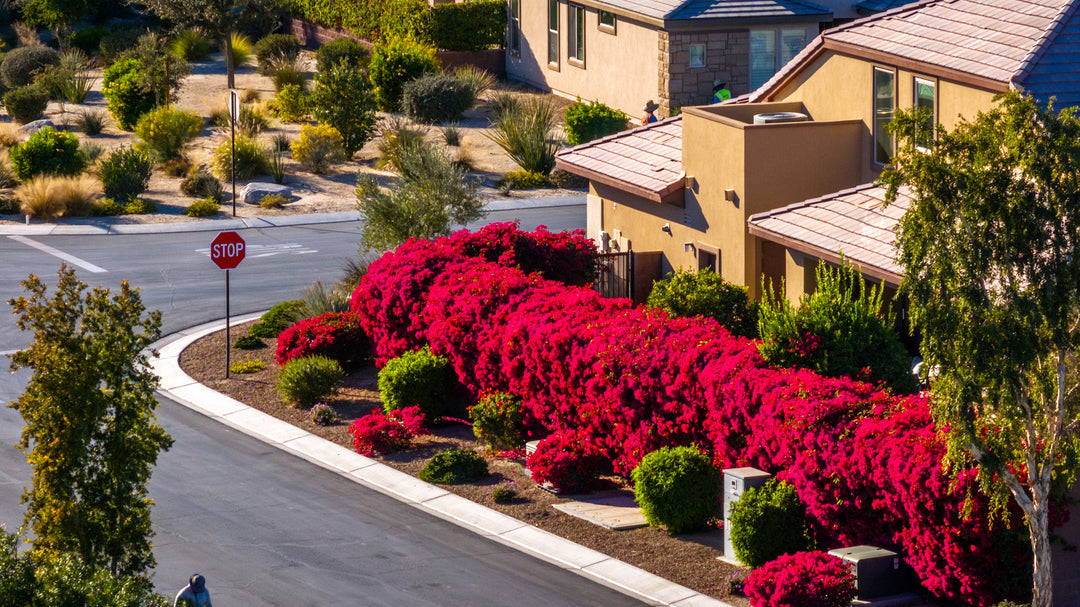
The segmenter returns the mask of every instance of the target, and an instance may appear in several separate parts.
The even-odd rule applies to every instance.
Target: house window
[[[873,71],[874,83],[874,121],[873,125],[874,147],[874,161],[881,164],[888,163],[893,154],[893,138],[887,131],[885,127],[893,120],[896,106],[895,91],[895,71],[875,67]]]
[[[508,52],[515,56],[520,56],[521,52],[520,15],[520,0],[509,0],[508,11],[509,9],[508,38]]]
[[[548,64],[558,65],[559,61],[559,0],[549,0],[548,5]]]
[[[691,44],[689,48],[689,67],[694,68],[706,67],[706,44],[702,43],[700,44]]]
[[[607,11],[600,10],[598,13],[598,28],[602,31],[614,34],[616,30],[616,19],[615,14]]]
[[[793,58],[806,44],[806,29],[799,29],[759,30],[751,30],[750,35],[750,83],[753,90],[762,85]]]
[[[583,66],[585,61],[585,9],[579,6],[569,5],[568,10],[568,59],[580,66]]]
[[[936,124],[936,82],[922,78],[914,77],[914,95],[913,106],[916,111],[925,111],[926,115],[916,137],[916,142],[919,147],[928,147],[933,138]]]

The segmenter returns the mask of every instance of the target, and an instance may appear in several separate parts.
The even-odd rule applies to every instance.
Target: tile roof
[[[864,15],[882,12],[903,6],[914,0],[864,0],[855,4],[854,7],[859,13]]]
[[[682,117],[674,117],[647,126],[625,131],[564,150],[557,155],[557,167],[659,202],[681,201],[685,174],[682,168]]]
[[[768,82],[752,94],[751,101],[760,100],[796,71],[828,42],[843,45],[857,54],[860,48],[984,78],[1028,90],[1043,101],[1056,94],[1060,105],[1080,105],[1080,0],[923,0],[827,30]]]
[[[910,200],[903,190],[894,204],[884,207],[885,189],[872,183],[750,216],[748,226],[751,234],[824,259],[835,262],[842,256],[862,269],[864,273],[897,285],[903,272],[896,260],[895,237],[894,230],[899,220],[910,206]]]
[[[689,20],[712,19],[747,21],[797,17],[820,17],[824,20],[831,18],[831,9],[806,0],[600,0],[603,4],[656,19],[669,20]]]

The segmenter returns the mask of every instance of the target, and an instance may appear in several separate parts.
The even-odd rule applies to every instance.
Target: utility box
[[[904,593],[906,576],[902,570],[901,559],[897,553],[877,547],[863,545],[829,550],[829,554],[839,557],[849,564],[856,579],[857,599],[864,600]]]
[[[772,474],[750,467],[723,469],[723,505],[724,527],[724,558],[737,561],[731,541],[730,531],[731,527],[730,517],[731,505],[737,502],[747,489],[760,487],[773,478]]]

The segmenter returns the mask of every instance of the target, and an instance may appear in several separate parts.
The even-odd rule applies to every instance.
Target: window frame
[[[508,14],[507,33],[507,52],[512,56],[521,58],[521,0],[508,0],[507,7]]]
[[[688,67],[692,69],[704,68],[708,66],[707,53],[707,43],[690,43],[689,48]],[[695,64],[694,60],[695,56],[694,47],[701,47],[701,51],[700,55],[701,61],[699,64]]]
[[[750,86],[751,90],[755,90],[766,82],[778,72],[808,44],[809,35],[805,27],[764,27],[751,29],[749,35],[749,48]],[[754,80],[754,41],[755,35],[763,35],[771,41],[771,59],[770,76],[759,82]],[[790,57],[786,57],[785,34],[789,35],[793,33],[801,34],[802,44],[799,49],[793,52]]]
[[[895,153],[895,139],[885,130],[885,124],[892,121],[895,117],[897,106],[897,69],[889,67],[874,65],[872,69],[872,106],[871,110],[872,120],[872,159],[875,165],[880,166],[886,165]],[[879,84],[878,75],[888,76],[891,80],[891,108],[889,112],[888,120],[883,122],[879,115]],[[888,158],[883,159],[879,158],[879,152],[882,148],[880,144],[886,136],[888,140]]]
[[[568,64],[581,68],[585,67],[587,47],[585,38],[587,29],[585,24],[586,18],[586,11],[585,6],[568,3],[567,26],[567,60]]]
[[[597,16],[597,28],[599,31],[614,35],[617,34],[617,16],[613,12],[598,9]],[[604,23],[604,15],[609,15],[611,20],[610,24]]]
[[[929,127],[929,139],[923,139],[917,132],[916,145],[919,149],[928,149],[928,145],[936,136],[936,129],[938,114],[938,93],[937,80],[932,78],[915,75],[912,79],[912,109],[916,111],[922,108],[920,102],[919,89],[920,85],[929,87],[932,92],[932,96],[930,108],[931,113]]]
[[[560,0],[548,0],[548,59],[547,64],[550,69],[559,71],[561,53],[560,52],[560,44],[561,40],[560,31],[561,4]]]

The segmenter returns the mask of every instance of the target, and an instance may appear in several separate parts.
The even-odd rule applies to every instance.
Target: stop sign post
[[[225,377],[230,378],[231,354],[230,319],[229,270],[234,269],[242,262],[246,255],[246,244],[243,238],[235,231],[226,231],[218,234],[211,243],[210,250],[211,260],[221,269],[225,270],[226,320],[226,340],[225,344],[226,360]]]

